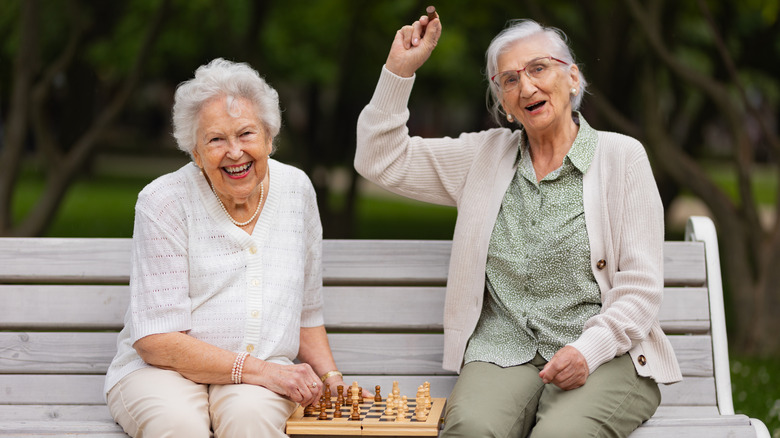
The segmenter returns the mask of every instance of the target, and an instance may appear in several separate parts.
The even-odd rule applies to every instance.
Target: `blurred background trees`
[[[304,169],[316,185],[326,237],[359,237],[356,210],[364,185],[352,169],[357,115],[370,98],[395,30],[421,16],[428,1],[315,0],[304,2],[269,0],[127,0],[119,3],[96,0],[3,0],[0,34],[0,235],[47,235],[73,184],[91,180],[101,170],[136,166],[152,173],[156,163],[174,163],[165,172],[188,161],[170,138],[170,109],[176,84],[191,77],[196,67],[216,57],[249,62],[280,92],[284,121],[275,157]],[[485,109],[484,49],[509,18],[530,18],[565,30],[591,87],[582,111],[595,128],[620,132],[639,138],[648,149],[667,208],[669,238],[682,238],[679,214],[702,213],[712,216],[718,228],[734,345],[749,353],[780,355],[780,278],[779,171],[780,36],[778,20],[779,0],[745,0],[741,2],[649,0],[535,1],[449,0],[436,5],[444,25],[442,40],[428,63],[420,70],[411,100],[410,128],[415,135],[441,136],[493,127]],[[108,203],[94,201],[88,207],[90,216],[102,214]],[[118,201],[128,209],[121,214],[132,216],[133,197]],[[394,215],[392,210],[384,214],[392,227]]]

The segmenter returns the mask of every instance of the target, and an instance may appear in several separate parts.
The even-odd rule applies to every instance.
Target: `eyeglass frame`
[[[535,61],[542,59],[548,59],[553,60],[568,66],[570,63],[554,57],[552,56],[547,56],[543,57],[538,57],[533,59],[526,64],[522,69],[516,70],[507,70],[497,73],[491,77],[491,82],[502,92],[506,92],[507,90],[503,90],[500,84],[495,81],[495,78],[500,75],[509,72],[516,72],[519,77],[520,72],[525,72],[526,76],[532,81],[536,80],[527,72],[528,66]],[[509,91],[511,91],[518,87],[516,86]]]

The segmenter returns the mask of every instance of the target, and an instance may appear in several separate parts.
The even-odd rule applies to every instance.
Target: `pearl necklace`
[[[221,208],[231,222],[236,226],[243,227],[249,224],[254,221],[260,211],[261,206],[263,202],[264,194],[264,189],[263,182],[261,182],[261,190],[260,199],[257,206],[256,210],[250,219],[244,222],[239,222],[234,219],[229,213],[219,197],[216,192],[214,188],[213,184],[210,184],[213,192]]]

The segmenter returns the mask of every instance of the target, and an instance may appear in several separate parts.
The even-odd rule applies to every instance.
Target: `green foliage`
[[[731,361],[732,394],[736,412],[760,419],[765,423],[773,438],[780,438],[780,358],[760,358],[733,356]]]

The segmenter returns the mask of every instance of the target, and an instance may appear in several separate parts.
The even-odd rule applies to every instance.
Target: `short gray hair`
[[[530,19],[519,19],[510,21],[505,29],[500,32],[492,41],[486,52],[486,74],[488,82],[487,99],[488,109],[496,121],[500,124],[502,117],[506,115],[500,103],[500,89],[490,78],[498,73],[498,57],[510,48],[513,44],[530,37],[541,35],[547,38],[551,55],[572,65],[576,65],[574,55],[567,42],[567,37],[561,30],[551,27],[545,27]],[[576,95],[571,96],[572,109],[576,111],[580,108],[583,96],[586,91],[587,83],[580,68],[579,73],[579,89]]]
[[[259,74],[246,63],[237,63],[218,58],[205,65],[200,66],[195,72],[194,78],[182,83],[177,87],[173,109],[173,135],[179,148],[192,157],[196,144],[196,134],[198,127],[199,114],[205,103],[216,97],[225,96],[229,107],[235,98],[244,98],[251,102],[259,119],[269,138],[273,140],[279,133],[281,126],[281,113],[278,94]]]

